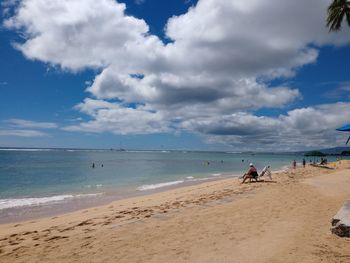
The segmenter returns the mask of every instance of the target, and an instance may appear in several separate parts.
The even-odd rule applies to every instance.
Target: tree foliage
[[[311,151],[306,153],[305,152],[304,156],[309,156],[307,157],[311,156],[315,156],[322,157],[327,155],[319,151]]]
[[[329,31],[336,31],[340,30],[344,19],[346,19],[347,22],[350,27],[350,1],[344,0],[333,0],[333,1],[328,8],[327,25],[329,29]]]

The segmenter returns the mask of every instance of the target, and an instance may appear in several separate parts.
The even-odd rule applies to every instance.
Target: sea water
[[[48,149],[0,149],[0,213],[11,208],[43,207],[55,204],[65,204],[75,201],[90,200],[87,202],[108,196],[111,200],[141,194],[146,194],[155,190],[165,190],[172,187],[234,176],[241,176],[252,161],[259,171],[266,165],[270,165],[274,171],[290,164],[295,159],[300,162],[303,157],[293,154],[266,154],[215,152],[160,151],[125,151],[103,150],[70,150]]]

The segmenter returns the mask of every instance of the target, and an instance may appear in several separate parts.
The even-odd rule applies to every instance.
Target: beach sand
[[[350,161],[341,161],[334,170],[315,167],[299,168],[294,171],[282,172],[273,175],[275,182],[263,182],[240,185],[237,178],[215,181],[146,196],[113,202],[108,205],[83,210],[54,217],[13,224],[0,224],[0,262],[228,262],[350,262],[350,239],[340,238],[330,233],[330,221],[350,195]]]

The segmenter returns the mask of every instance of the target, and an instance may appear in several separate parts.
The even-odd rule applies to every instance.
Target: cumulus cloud
[[[223,143],[238,147],[241,149],[252,149],[253,144],[254,149],[267,150],[279,149],[282,151],[318,147],[330,147],[336,144],[344,144],[346,135],[335,130],[335,129],[348,122],[348,117],[350,113],[350,103],[339,102],[334,104],[327,104],[295,109],[287,112],[287,114],[276,117],[256,116],[246,113],[239,113],[219,118],[191,120],[183,123],[185,128],[205,135],[206,140],[212,143]]]
[[[40,131],[34,130],[17,130],[13,129],[15,130],[0,130],[0,136],[9,136],[26,137],[40,137],[47,136],[49,135],[45,133]]]
[[[20,31],[24,37],[23,42],[14,44],[27,58],[42,61],[72,71],[82,70],[86,68],[97,68],[101,71],[87,89],[93,98],[88,98],[76,106],[77,110],[92,117],[90,121],[78,123],[65,128],[70,131],[109,132],[120,134],[141,134],[187,130],[204,135],[208,140],[243,145],[248,142],[256,142],[262,145],[275,141],[282,143],[281,137],[293,138],[289,131],[301,136],[315,130],[314,119],[307,121],[301,116],[315,116],[321,121],[321,115],[327,114],[327,110],[338,109],[340,105],[320,106],[293,110],[277,118],[255,116],[254,111],[263,108],[281,108],[303,97],[298,89],[288,86],[269,87],[268,80],[293,77],[302,66],[316,62],[320,47],[324,45],[343,45],[349,43],[350,37],[348,28],[338,34],[329,34],[323,22],[329,0],[290,1],[286,0],[270,0],[266,1],[250,0],[200,0],[184,14],[170,18],[165,29],[166,36],[172,41],[166,44],[158,37],[150,34],[146,21],[125,14],[125,5],[112,0],[23,0],[15,5],[15,14],[3,23],[7,28]],[[332,129],[334,123],[329,120],[324,125]],[[321,136],[331,136],[324,131]]]
[[[157,133],[170,132],[169,123],[165,120],[161,113],[149,111],[142,106],[135,108],[128,108],[104,101],[98,100],[86,99],[84,102],[76,106],[77,109],[93,117],[94,120],[82,123],[79,125],[73,125],[65,127],[64,130],[69,131],[82,131],[98,133],[101,132],[110,132],[116,134],[144,134]]]
[[[115,59],[119,60],[121,68],[128,64],[129,49],[133,49],[136,54],[138,49],[142,52],[147,52],[147,45],[157,46],[157,38],[153,36],[146,36],[149,27],[144,21],[124,14],[126,4],[120,4],[113,0],[104,0],[100,1],[88,0],[22,0],[16,8],[16,15],[4,21],[5,27],[21,31],[25,39],[25,43],[15,43],[15,47],[21,51],[27,58],[39,60],[73,70],[77,70],[88,67],[103,67],[108,65]]]
[[[46,122],[39,122],[27,120],[19,119],[7,119],[9,120],[4,121],[12,126],[21,128],[25,128],[44,129],[51,129],[58,128],[58,126],[56,123]]]
[[[266,106],[269,107],[279,107],[301,96],[298,90],[285,87],[270,88],[266,85],[262,83],[258,83],[254,78],[236,79],[231,77],[223,78],[207,75],[178,75],[167,73],[158,75],[154,74],[148,75],[140,79],[134,78],[129,75],[116,74],[114,69],[110,67],[96,77],[93,85],[87,89],[99,99],[110,99],[117,98],[127,102],[142,102],[158,108],[163,106],[180,109],[183,107],[202,107],[204,110],[210,108],[217,108],[215,111],[226,110],[249,109],[255,109]]]

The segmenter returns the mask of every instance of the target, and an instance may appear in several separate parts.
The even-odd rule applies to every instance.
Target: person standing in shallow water
[[[305,157],[302,162],[303,164],[304,169],[306,165],[306,162]]]
[[[293,165],[293,169],[296,169],[296,160],[294,160],[292,164]]]

